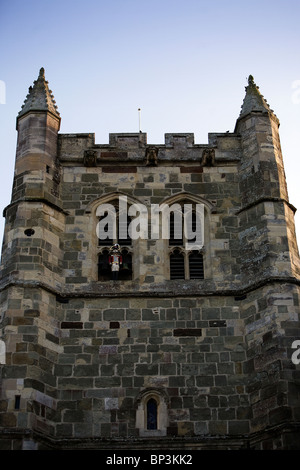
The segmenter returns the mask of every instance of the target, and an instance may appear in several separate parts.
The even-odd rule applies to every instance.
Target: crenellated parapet
[[[194,134],[191,133],[187,134],[169,133],[165,135],[165,140],[164,144],[159,144],[147,143],[147,133],[129,133],[115,134],[109,134],[109,144],[95,144],[95,134],[59,134],[58,139],[58,153],[59,161],[65,164],[75,162],[88,165],[94,162],[93,166],[103,166],[109,162],[121,164],[134,163],[142,166],[149,165],[149,152],[153,151],[155,154],[155,164],[159,166],[169,165],[173,162],[195,162],[202,166],[235,162],[239,161],[241,157],[241,153],[240,136],[232,133],[213,133],[209,134],[209,144],[194,144]]]

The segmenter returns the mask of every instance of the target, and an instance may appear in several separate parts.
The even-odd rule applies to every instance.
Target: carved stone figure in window
[[[112,279],[112,278],[124,281],[125,280],[132,280],[132,255],[128,248],[120,248],[120,252],[122,263],[119,263],[119,270],[116,275],[114,270],[112,271],[110,262],[111,258],[111,253],[109,248],[103,248],[99,254],[98,259],[98,281],[107,281]]]
[[[117,280],[120,268],[120,266],[122,263],[122,256],[120,251],[120,247],[117,243],[111,247],[110,252],[109,259],[109,263],[111,267],[112,277],[113,280]]]
[[[131,219],[128,215],[128,210],[120,208],[119,201],[113,200],[110,203],[102,205],[98,220],[97,230],[98,240],[98,281],[118,280],[123,281],[131,280],[133,275],[132,250],[132,240],[130,234],[130,227]]]

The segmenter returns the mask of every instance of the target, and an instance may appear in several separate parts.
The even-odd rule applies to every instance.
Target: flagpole
[[[139,132],[141,132],[141,108],[138,108],[139,120]]]

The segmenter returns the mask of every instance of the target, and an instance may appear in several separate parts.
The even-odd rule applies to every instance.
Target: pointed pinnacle
[[[254,77],[251,75],[249,75],[248,80],[248,85],[251,86],[255,86]]]
[[[243,102],[241,111],[240,116],[241,117],[254,111],[254,112],[273,113],[273,110],[270,109],[269,105],[262,94],[260,93],[259,88],[254,81],[254,77],[251,75],[249,75],[248,80],[248,86],[245,87],[246,94]]]
[[[18,118],[29,112],[34,111],[46,111],[51,113],[60,119],[60,115],[57,109],[57,106],[51,91],[49,90],[48,83],[45,79],[45,71],[43,67],[39,70],[39,75],[37,80],[35,80],[33,86],[30,86],[25,100],[21,110],[18,115]]]

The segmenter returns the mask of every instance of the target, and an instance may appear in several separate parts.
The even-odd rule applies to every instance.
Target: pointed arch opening
[[[158,405],[156,400],[152,397],[148,399],[146,407],[146,411],[147,417],[146,416],[147,424],[147,429],[150,430],[156,430],[157,428],[157,419]]]
[[[166,253],[168,253],[169,261],[166,265],[170,268],[167,277],[171,280],[180,280],[205,279],[205,274],[210,270],[205,268],[210,264],[208,260],[209,250],[209,236],[210,217],[213,207],[212,203],[198,196],[184,192],[175,195],[163,201],[170,209],[169,214],[169,238],[166,243]],[[198,243],[200,237],[201,244]]]
[[[134,254],[137,248],[137,241],[130,237],[130,230],[132,218],[129,214],[129,207],[133,204],[139,204],[136,199],[120,192],[112,192],[92,201],[86,208],[85,213],[88,217],[88,230],[92,234],[91,239],[90,248],[88,251],[88,260],[91,260],[90,265],[93,266],[91,272],[94,280],[103,282],[112,280],[125,281],[132,281],[136,275],[137,267],[134,261]],[[119,245],[120,253],[118,274],[112,272],[112,263],[110,258],[111,250],[114,245]]]
[[[165,391],[154,389],[149,389],[141,392],[137,398],[136,403],[137,408],[136,413],[136,426],[139,430],[139,435],[143,437],[164,436],[167,434],[168,418],[168,398]]]

